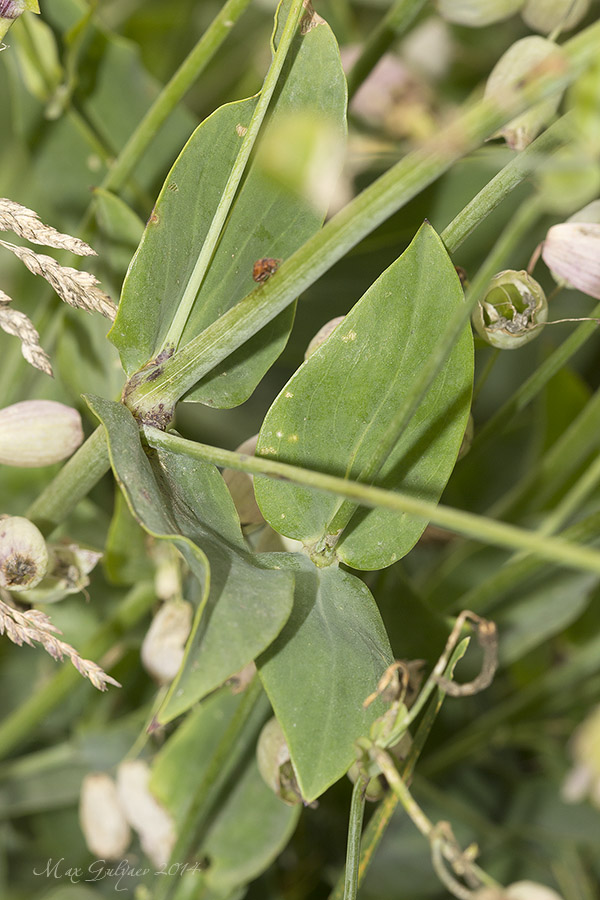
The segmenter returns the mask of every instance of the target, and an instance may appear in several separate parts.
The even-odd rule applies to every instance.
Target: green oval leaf
[[[182,347],[254,288],[253,263],[264,257],[285,259],[321,227],[328,203],[327,190],[322,190],[318,170],[326,168],[328,182],[336,181],[330,162],[341,162],[340,152],[345,136],[346,86],[335,38],[325,22],[294,38],[255,149],[181,338]],[[166,180],[124,284],[119,313],[109,337],[119,350],[126,373],[131,375],[159,352],[188,283],[259,98],[254,97],[221,107],[200,125],[184,148]],[[290,307],[201,382],[187,398],[213,406],[232,407],[244,401],[283,349],[291,328],[294,312]]]
[[[259,559],[247,553],[233,502],[222,477],[215,466],[163,451],[147,456],[140,442],[138,428],[131,414],[122,404],[88,395],[87,402],[106,428],[112,466],[134,516],[151,536],[172,541],[182,554],[199,583],[198,605],[182,666],[156,718],[162,725],[182,713],[253,659],[268,646],[286,622],[292,606],[293,578],[287,573],[270,571],[260,567]]]
[[[466,327],[444,366],[410,422],[389,453],[381,451],[386,430],[447,321],[464,299],[459,280],[442,242],[427,222],[401,257],[383,273],[318,350],[298,370],[269,409],[260,433],[256,454],[357,481],[375,457],[381,464],[373,483],[436,503],[453,469],[465,429],[469,411],[473,373],[473,351],[470,327]],[[360,508],[335,546],[339,559],[356,568],[369,570],[387,566],[406,554],[418,540],[427,522],[389,510]],[[279,532],[308,544],[322,542],[341,502],[335,497],[273,479],[255,478],[256,498],[266,519]]]
[[[305,555],[272,553],[266,557],[274,567],[295,571],[296,587],[292,612],[286,625],[278,637],[257,661],[260,677],[285,735],[303,798],[310,803],[347,771],[355,758],[354,742],[360,737],[368,735],[371,723],[386,710],[379,699],[364,710],[362,703],[376,688],[379,679],[392,660],[388,638],[375,601],[364,582],[335,565],[319,569]]]

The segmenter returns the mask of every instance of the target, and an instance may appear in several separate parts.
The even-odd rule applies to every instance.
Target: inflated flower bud
[[[130,843],[131,835],[129,825],[119,802],[115,781],[107,773],[93,773],[84,778],[81,789],[79,811],[80,825],[88,848],[96,857],[104,859],[118,859],[122,857]]]
[[[582,291],[592,297],[600,300],[600,225],[594,222],[573,221],[551,226],[542,245],[542,258],[556,280]]]
[[[291,806],[296,805],[302,802],[301,793],[297,783],[291,760],[289,749],[280,725],[276,718],[272,718],[264,726],[259,737],[257,747],[257,762],[259,771],[264,781],[282,801]]]
[[[544,885],[531,881],[525,880],[513,883],[507,887],[505,893],[508,900],[563,900],[563,898],[554,890]]]
[[[495,276],[490,283],[486,293],[473,313],[473,323],[479,335],[491,345],[501,349],[513,349],[524,345],[534,338],[541,330],[541,326],[546,322],[548,309],[545,293],[539,284],[525,271],[506,270]]]
[[[4,37],[14,20],[27,10],[36,13],[40,12],[37,0],[0,0],[0,39]]]
[[[76,410],[58,402],[45,400],[31,400],[20,402],[0,410],[0,463],[13,466],[26,468],[46,466],[66,459],[79,447],[83,440],[83,434],[80,415]]]
[[[165,602],[160,608],[155,616],[142,644],[141,657],[145,669],[162,684],[170,683],[176,675],[183,660],[186,642],[191,629],[193,614],[193,608],[190,602],[179,600]]]
[[[497,887],[486,887],[478,890],[472,894],[473,900],[563,900],[563,898],[554,890],[544,885],[530,881],[522,881],[511,884],[507,888]]]
[[[10,591],[24,591],[37,585],[46,574],[49,559],[47,547],[41,532],[28,519],[21,517],[5,517],[0,520],[0,587]]]
[[[518,41],[505,52],[493,69],[488,79],[485,90],[485,98],[496,98],[501,105],[504,97],[509,96],[535,68],[554,65],[564,66],[563,54],[554,42],[538,36],[529,36]],[[529,145],[532,141],[552,119],[561,101],[561,95],[558,93],[532,107],[511,121],[500,130],[497,136],[502,136],[511,149],[522,150]]]
[[[437,0],[437,7],[440,15],[446,20],[453,23],[473,27],[480,27],[509,18],[522,7],[524,0]]]
[[[558,27],[563,31],[567,31],[575,27],[585,17],[590,5],[590,0],[526,0],[525,4],[521,11],[522,18],[531,29],[544,34],[548,34]]]
[[[332,319],[323,325],[311,340],[305,352],[305,360],[309,358],[329,337],[338,325],[342,322],[345,317],[343,316],[339,316]]]
[[[150,789],[150,769],[143,760],[126,760],[119,765],[117,773],[117,788],[119,801],[128,822],[138,833],[142,848],[152,863],[157,867],[164,867],[168,862],[176,840],[175,824],[170,814],[156,799]]]

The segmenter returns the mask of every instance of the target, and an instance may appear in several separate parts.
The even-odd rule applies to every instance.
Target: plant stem
[[[420,149],[409,154],[354,199],[284,263],[274,277],[253,291],[160,366],[160,375],[152,365],[133,376],[129,383],[127,404],[142,420],[150,418],[161,401],[166,409],[171,407],[207,373],[289,305],[303,291],[364,237],[444,172],[457,160],[474,149],[518,113],[539,100],[566,87],[595,59],[600,32],[600,23],[596,23],[562,46],[566,61],[563,71],[536,73],[522,81],[521,88],[501,103],[492,99],[482,100],[471,107]]]
[[[450,254],[454,252],[489,214],[520,184],[539,169],[541,159],[572,139],[574,126],[572,113],[568,113],[559,119],[537,138],[524,150],[520,152],[489,181],[456,216],[440,234]]]
[[[535,466],[530,466],[520,480],[484,513],[491,518],[503,518],[510,517],[512,521],[526,510],[529,514],[542,509],[557,494],[590,456],[596,454],[599,442],[598,431],[598,420],[600,416],[600,389],[598,389],[583,409]],[[445,578],[479,549],[477,544],[461,542],[446,555],[442,562],[422,583],[425,596],[429,596]],[[578,525],[563,533],[563,537],[580,542],[595,537],[594,530],[576,536],[574,532]],[[492,577],[500,578],[499,572]],[[466,605],[471,606],[471,600]]]
[[[227,0],[208,28],[159,94],[123,148],[101,185],[103,189],[117,193],[124,185],[148,146],[155,137],[158,130],[174,110],[200,74],[204,70],[249,4],[251,0]]]
[[[38,688],[34,694],[16,709],[5,717],[0,725],[0,758],[4,758],[16,746],[25,739],[31,730],[63,700],[78,684],[82,684],[82,676],[70,665],[65,665],[45,684]],[[81,656],[99,661],[105,653],[113,648],[122,635],[134,626],[150,608],[156,597],[152,582],[145,582],[135,586],[127,593],[118,607],[107,622],[101,626],[81,650]]]
[[[529,577],[541,570],[543,566],[538,559],[522,552],[517,552],[488,578],[478,583],[460,598],[460,605],[481,613],[487,613],[497,606],[502,596],[522,583]],[[561,538],[574,542],[595,539],[600,532],[600,513],[594,513],[567,529],[561,534]],[[441,610],[450,609],[457,602],[451,599],[450,603],[440,603]],[[586,488],[591,487],[587,472],[578,484],[587,481]],[[537,533],[543,538],[546,530],[541,530]],[[593,479],[597,484],[597,470]]]
[[[343,900],[357,900],[361,837],[364,814],[366,790],[369,780],[368,776],[359,774],[353,788],[348,828],[347,849],[344,882],[344,889]]]
[[[109,459],[105,432],[103,426],[99,426],[63,467],[54,479],[43,491],[28,509],[26,516],[35,522],[42,532],[47,535],[68,516],[78,503],[94,486],[109,469]]]
[[[544,559],[573,568],[600,573],[600,552],[555,538],[546,537],[505,523],[494,521],[478,515],[425,501],[403,494],[263,458],[253,457],[201,444],[147,426],[142,429],[149,445],[246,472],[282,478],[302,485],[342,496],[366,506],[382,507],[406,513],[483,542],[516,550],[527,550]]]
[[[405,32],[421,9],[425,4],[425,0],[394,0],[387,12],[365,42],[361,53],[348,74],[348,92],[350,100],[384,54],[401,34]]]
[[[299,20],[304,8],[302,0],[292,0],[285,26],[266,77],[253,115],[217,207],[193,270],[188,281],[163,343],[161,350],[177,348],[199,291],[208,269],[227,217],[229,213],[275,89],[289,50],[296,33]]]

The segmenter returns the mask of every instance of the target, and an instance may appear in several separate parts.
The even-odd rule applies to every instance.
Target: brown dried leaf
[[[6,198],[0,198],[0,232],[9,230],[33,243],[59,249],[64,249],[81,256],[96,255],[95,251],[85,242],[77,238],[59,232],[55,229],[42,223],[36,212]]]
[[[97,311],[112,321],[116,315],[116,306],[110,297],[96,286],[99,282],[91,273],[60,265],[55,259],[44,254],[37,254],[28,248],[15,245],[1,240],[0,245],[7,249],[20,259],[33,274],[40,275],[46,279],[61,299],[75,308],[80,308],[90,311]]]
[[[36,368],[52,376],[52,367],[48,356],[40,345],[39,334],[28,317],[23,313],[10,307],[11,298],[0,290],[0,328],[7,333],[17,337],[21,343],[21,351],[26,361]]]

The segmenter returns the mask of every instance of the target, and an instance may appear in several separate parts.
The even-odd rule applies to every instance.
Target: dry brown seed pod
[[[43,536],[36,526],[26,518],[8,516],[0,519],[0,586],[10,591],[24,591],[40,583],[47,571],[49,558],[47,547]]]

